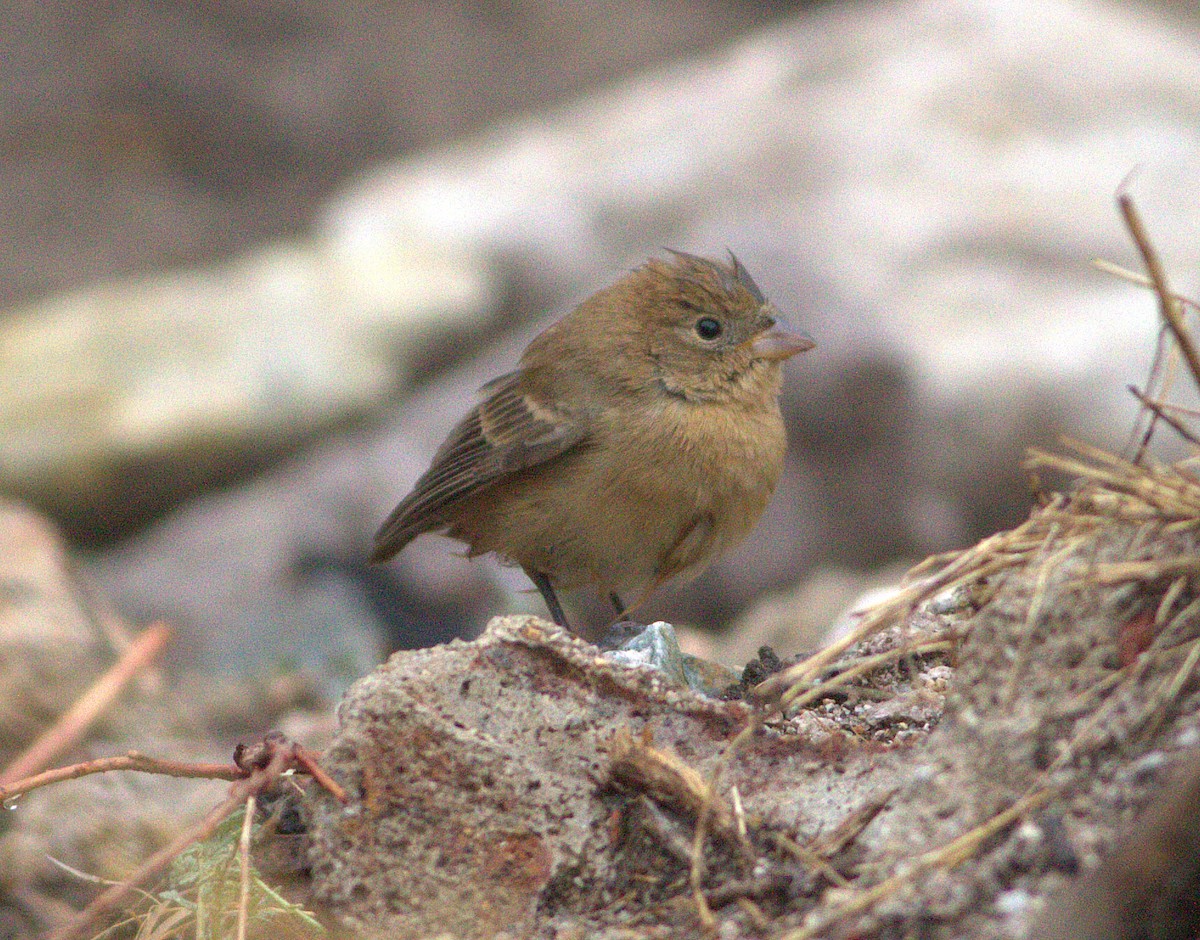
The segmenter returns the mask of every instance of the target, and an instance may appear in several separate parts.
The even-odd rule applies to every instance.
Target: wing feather
[[[450,523],[455,505],[491,484],[563,454],[586,437],[585,423],[579,415],[545,405],[520,389],[520,373],[512,372],[490,382],[482,388],[486,397],[453,429],[407,497],[395,509],[376,534],[372,561],[383,561],[400,551],[411,539],[424,532],[438,529]]]

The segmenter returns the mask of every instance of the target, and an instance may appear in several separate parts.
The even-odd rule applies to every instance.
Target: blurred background
[[[742,637],[721,654],[735,666],[764,641],[788,655],[812,645],[858,591],[925,555],[963,546],[1025,517],[1031,501],[1019,464],[1025,447],[1068,433],[1108,448],[1125,444],[1136,409],[1124,386],[1144,380],[1158,328],[1150,295],[1090,266],[1095,256],[1137,266],[1112,200],[1126,176],[1179,290],[1193,290],[1200,259],[1200,21],[1191,5],[1062,0],[900,0],[811,4],[725,0],[325,4],[321,3],[0,3],[0,494],[36,507],[64,531],[78,575],[119,614],[136,621],[163,616],[175,626],[177,664],[249,672],[287,661],[345,681],[393,650],[474,634],[497,612],[543,609],[519,573],[458,558],[453,542],[425,536],[385,568],[364,565],[372,534],[488,378],[508,369],[537,329],[664,246],[715,255],[734,249],[775,304],[820,344],[790,367],[785,398],[792,444],[787,473],[766,516],[747,544],[693,583],[662,591],[644,615]]]

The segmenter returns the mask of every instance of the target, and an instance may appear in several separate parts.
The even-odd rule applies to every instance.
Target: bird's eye
[[[713,317],[702,317],[695,322],[695,331],[700,338],[704,340],[712,340],[721,335],[723,328],[721,323]]]

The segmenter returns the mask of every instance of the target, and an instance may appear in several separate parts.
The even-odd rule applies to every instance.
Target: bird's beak
[[[804,330],[788,330],[776,325],[755,337],[750,346],[754,358],[772,361],[782,361],[802,352],[812,349],[817,344]]]

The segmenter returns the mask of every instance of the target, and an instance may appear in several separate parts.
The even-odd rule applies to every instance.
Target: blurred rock
[[[1200,929],[1200,833],[1196,823],[1200,804],[1200,756],[1195,751],[1178,756],[1162,791],[1099,866],[1045,899],[1041,913],[1035,919],[1027,935],[1038,940],[1140,940],[1151,937],[1155,940],[1193,940]]]
[[[370,5],[334,0],[237,0],[227,4],[131,3],[84,7],[69,0],[48,0],[34,4],[7,4],[0,11],[0,211],[6,239],[0,247],[0,304],[96,281],[226,256],[266,237],[298,234],[329,189],[371,163],[462,135],[515,110],[541,108],[641,66],[709,48],[780,14],[779,0],[663,0],[659,2],[514,0],[501,5],[419,0]]]
[[[1017,0],[1001,8],[970,0],[824,6],[703,60],[654,72],[567,108],[507,124],[477,140],[375,172],[328,205],[321,237],[379,258],[410,244],[433,245],[451,257],[500,260],[509,272],[508,307],[528,323],[483,356],[431,383],[383,424],[313,451],[309,459],[181,513],[102,561],[99,569],[141,610],[174,609],[183,593],[198,644],[264,618],[239,610],[233,598],[272,607],[275,619],[324,608],[317,645],[350,609],[367,612],[347,630],[368,629],[372,604],[398,612],[391,630],[443,630],[454,622],[480,624],[495,589],[525,590],[524,578],[485,561],[463,563],[447,540],[423,538],[380,573],[359,568],[375,527],[409,487],[482,382],[512,367],[525,341],[545,322],[663,245],[715,254],[730,245],[787,317],[808,329],[820,344],[787,375],[785,398],[792,439],[789,466],[767,515],[745,545],[689,586],[671,587],[637,613],[642,619],[710,625],[726,622],[764,591],[783,589],[821,563],[859,570],[960,545],[1023,517],[1030,502],[1019,464],[1023,449],[1066,432],[1109,447],[1122,444],[1136,409],[1124,386],[1144,380],[1158,327],[1151,295],[1088,266],[1096,255],[1137,267],[1113,204],[1114,190],[1135,166],[1132,188],[1177,289],[1187,294],[1200,270],[1200,208],[1187,196],[1200,172],[1200,36],[1151,8],[1119,8],[1085,0]],[[333,586],[323,598],[297,596],[291,574],[299,559],[312,559]],[[453,583],[470,597],[464,618],[441,608]]]
[[[404,559],[410,581],[401,582],[365,565],[369,536],[390,496],[378,495],[375,512],[362,506],[363,440],[339,436],[307,457],[245,485],[194,501],[123,545],[94,556],[87,564],[95,579],[106,586],[122,608],[140,616],[163,616],[178,628],[182,657],[206,668],[243,670],[289,664],[312,668],[341,688],[380,661],[391,650],[476,633],[498,602],[495,589],[469,564],[420,566],[418,553]],[[415,470],[410,461],[397,464],[400,471]]]
[[[129,637],[125,626],[108,610],[106,604],[83,587],[71,565],[62,538],[50,522],[27,507],[0,500],[0,767],[4,766],[55,719],[116,659],[118,645]]]
[[[226,266],[92,288],[8,314],[0,323],[0,489],[38,502],[88,541],[116,534],[182,497],[296,447],[299,442],[379,406],[430,350],[477,326],[493,308],[489,275],[481,260],[419,241],[365,244],[337,238],[269,248]]]

